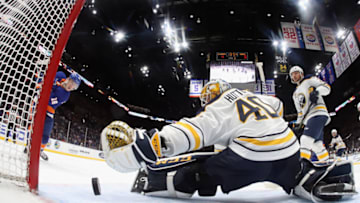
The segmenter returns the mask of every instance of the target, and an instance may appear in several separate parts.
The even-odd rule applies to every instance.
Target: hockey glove
[[[118,171],[123,172],[131,172],[136,170],[146,165],[155,163],[158,158],[156,148],[160,146],[155,146],[157,142],[149,138],[157,136],[157,130],[146,132],[146,130],[140,129],[133,129],[125,123],[121,121],[114,121],[102,130],[101,137],[101,141],[105,159],[106,163],[112,168]]]
[[[309,88],[310,95],[309,93],[310,102],[316,105],[319,97],[319,92],[313,87]]]
[[[299,139],[302,134],[305,126],[302,124],[296,123],[292,123],[290,126],[290,127],[297,137],[298,137]]]

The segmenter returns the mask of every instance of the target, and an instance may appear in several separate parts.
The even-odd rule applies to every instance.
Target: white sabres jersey
[[[278,112],[282,111],[282,103],[279,99],[269,96],[258,96],[250,92],[233,88],[225,92],[219,97],[206,106],[203,112],[192,118],[183,118],[177,123],[165,126],[158,134],[174,144],[174,149],[171,154],[165,154],[171,156],[188,151],[198,150],[203,147],[217,144],[228,147],[240,156],[247,159],[255,161],[272,161],[286,158],[296,153],[299,149],[299,144],[295,135],[288,127],[287,123],[278,114],[274,109],[279,108]]]
[[[335,148],[336,150],[346,148],[346,146],[342,139],[340,135],[338,134],[337,136],[332,138],[330,145],[333,146],[335,145]]]
[[[324,101],[322,97],[328,95],[331,89],[329,85],[325,82],[316,77],[309,77],[311,78],[304,79],[297,87],[293,94],[293,100],[298,114],[296,123],[304,122],[302,123],[306,125],[308,120],[314,116],[323,115],[329,118],[326,124],[330,123],[330,118]],[[319,95],[318,100],[316,105],[312,105],[310,101],[310,93],[309,89],[312,87],[316,88],[317,91],[319,91]]]

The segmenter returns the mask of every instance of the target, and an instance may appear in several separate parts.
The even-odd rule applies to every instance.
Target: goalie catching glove
[[[132,128],[124,122],[120,121],[114,121],[104,128],[101,134],[101,141],[102,147],[104,154],[106,163],[112,168],[120,172],[130,172],[135,171],[142,167],[146,165],[152,164],[156,162],[158,158],[162,156],[161,140],[159,135],[158,130],[154,129],[147,131],[143,129],[134,129]]]

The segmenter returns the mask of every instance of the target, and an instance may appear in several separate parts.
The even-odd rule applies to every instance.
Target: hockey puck
[[[101,193],[100,187],[99,180],[97,177],[93,177],[92,179],[92,183],[93,191],[95,195],[100,195]]]

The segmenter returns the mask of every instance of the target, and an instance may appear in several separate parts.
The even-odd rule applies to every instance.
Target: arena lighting
[[[276,39],[273,43],[273,46],[276,47],[280,44],[279,43]]]
[[[180,52],[180,44],[177,42],[175,42],[174,47],[174,51],[176,52]]]
[[[342,39],[345,37],[346,30],[344,29],[339,29],[337,33],[337,38]]]
[[[191,79],[191,72],[187,70],[184,72],[185,79],[186,78],[187,79]]]
[[[116,42],[119,42],[125,38],[125,34],[123,32],[119,31],[115,33],[114,38]]]
[[[281,44],[281,49],[284,53],[287,49],[287,42],[286,41],[282,41]]]
[[[91,12],[95,15],[98,13],[96,12],[98,11],[94,10]]]
[[[183,41],[181,45],[182,45],[183,48],[188,48],[189,44],[188,46],[188,42],[184,41]]]
[[[299,0],[298,4],[300,8],[303,8],[301,9],[306,10],[309,3],[309,0]]]

